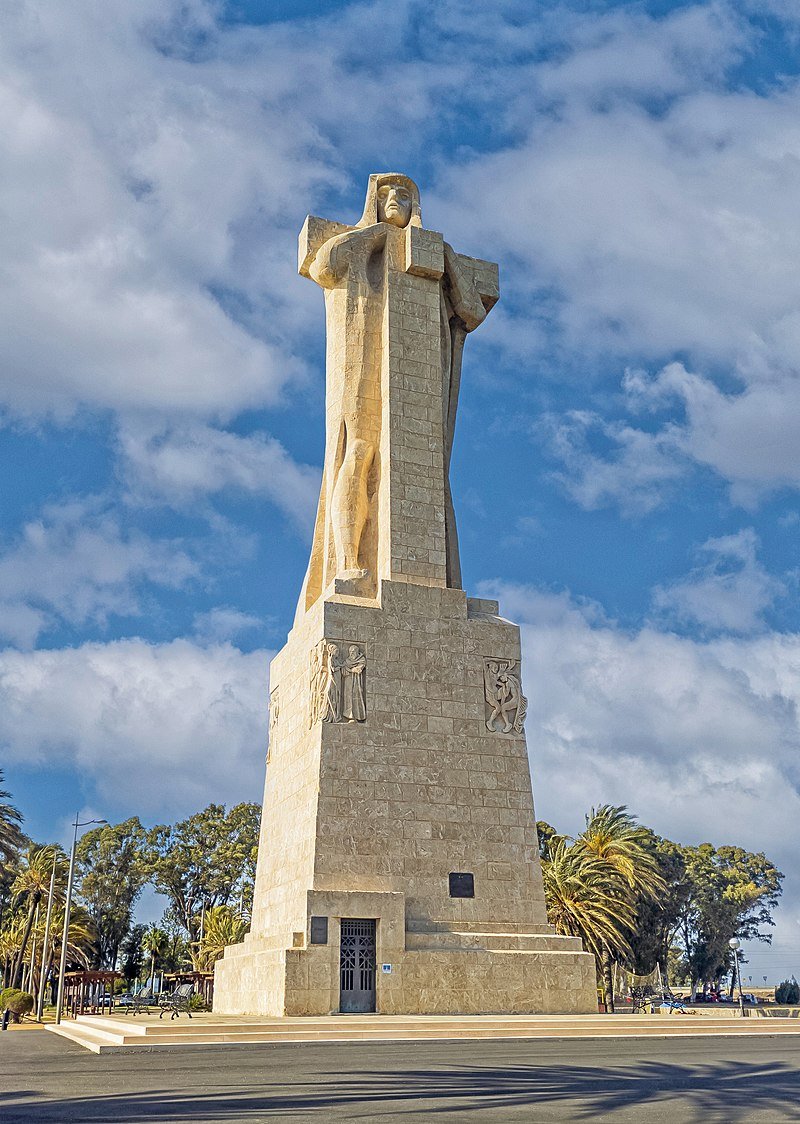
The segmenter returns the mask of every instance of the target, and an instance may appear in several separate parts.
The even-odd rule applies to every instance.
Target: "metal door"
[[[345,1013],[374,1012],[376,1008],[376,919],[362,919],[342,918],[341,923],[340,981],[340,1010]]]

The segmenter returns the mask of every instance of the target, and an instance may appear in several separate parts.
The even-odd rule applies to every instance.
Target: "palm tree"
[[[665,891],[666,887],[655,858],[648,846],[651,835],[624,806],[601,805],[586,817],[586,826],[576,842],[600,862],[606,865],[610,892],[617,893],[621,882],[635,919],[634,904],[637,898],[646,897],[655,900]],[[601,948],[602,972],[608,1007],[614,1011],[612,962],[612,953],[620,950],[605,940]]]
[[[16,902],[27,900],[27,917],[21,940],[12,971],[12,986],[19,987],[22,977],[24,959],[37,908],[43,897],[48,893],[51,875],[55,863],[56,871],[56,885],[64,882],[66,875],[66,859],[60,847],[53,845],[40,846],[31,844],[22,860],[11,887],[12,900]]]
[[[151,961],[151,967],[150,974],[151,980],[154,985],[155,971],[154,973],[156,957],[161,955],[167,942],[167,934],[155,924],[150,924],[141,941],[141,946],[144,951],[150,953]]]
[[[9,792],[0,787],[0,858],[3,862],[12,859],[24,845],[24,836],[20,828],[23,817],[16,807],[9,803],[4,802],[11,796]],[[3,770],[0,770],[0,785],[1,787],[4,780]]]
[[[86,909],[73,901],[70,912],[70,918],[67,939],[67,964],[78,963],[85,968],[89,967],[96,937],[96,931],[91,917]],[[51,921],[51,943],[48,956],[42,966],[42,980],[46,981],[54,966],[60,962],[64,921],[65,905],[63,900],[54,906]]]
[[[624,956],[630,951],[627,936],[635,917],[633,904],[621,880],[609,877],[609,867],[578,842],[571,841],[567,837],[553,834],[548,840],[547,855],[542,861],[542,871],[548,919],[559,934],[581,937],[588,951],[592,952],[600,966],[603,948],[610,948]]]
[[[216,960],[220,958],[227,946],[241,942],[249,927],[247,920],[239,913],[226,906],[214,906],[205,913],[204,932],[196,959],[197,968],[202,971],[210,971]]]

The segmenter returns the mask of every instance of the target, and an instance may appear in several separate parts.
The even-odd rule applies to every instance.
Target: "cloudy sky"
[[[33,836],[61,838],[74,808],[113,820],[137,813],[146,824],[178,817],[212,800],[259,799],[263,776],[267,662],[286,637],[305,565],[323,448],[323,303],[317,288],[295,274],[296,236],[307,212],[354,222],[371,170],[404,170],[422,185],[424,221],[464,252],[500,261],[503,301],[468,345],[453,474],[467,590],[494,593],[524,629],[529,737],[539,815],[573,832],[592,803],[626,803],[659,832],[684,842],[731,842],[768,853],[788,875],[773,948],[756,950],[749,971],[780,977],[800,969],[800,611],[800,456],[800,14],[791,0],[533,3],[529,0],[372,0],[9,0],[0,50],[0,761]]]

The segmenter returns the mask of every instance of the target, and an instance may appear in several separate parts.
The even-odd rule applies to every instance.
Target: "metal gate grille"
[[[342,1011],[374,1011],[375,1007],[376,945],[376,923],[374,919],[341,919],[340,983],[341,995],[340,1007]]]

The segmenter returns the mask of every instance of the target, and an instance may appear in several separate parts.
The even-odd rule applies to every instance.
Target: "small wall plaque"
[[[449,874],[449,893],[452,898],[474,898],[474,874],[466,872],[454,872]]]
[[[392,964],[382,964],[381,967],[382,973],[387,974],[391,974],[392,970]]]
[[[310,943],[313,945],[326,945],[328,942],[328,916],[312,916],[310,928]]]

